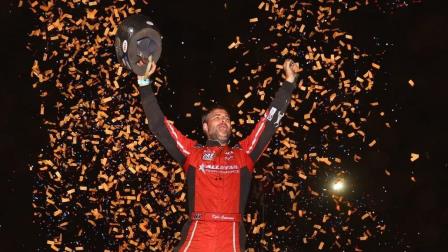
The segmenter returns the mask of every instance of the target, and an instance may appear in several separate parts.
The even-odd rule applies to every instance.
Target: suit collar
[[[218,147],[222,145],[218,142],[220,141],[209,139],[206,142],[206,146],[211,147]],[[227,146],[230,141],[225,145]]]

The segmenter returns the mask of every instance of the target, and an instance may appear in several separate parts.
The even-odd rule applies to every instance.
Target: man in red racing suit
[[[150,63],[146,76],[138,76],[140,89],[141,101],[152,133],[161,142],[172,157],[182,166],[186,174],[188,207],[190,218],[183,227],[181,241],[174,251],[194,251],[209,252],[244,251],[246,236],[242,219],[249,191],[254,164],[267,146],[289,104],[292,93],[296,86],[298,65],[290,60],[286,60],[283,66],[286,79],[279,89],[265,114],[257,124],[249,136],[233,146],[228,146],[228,142],[231,135],[231,127],[229,115],[225,109],[218,107],[211,110],[203,117],[203,130],[208,139],[205,146],[200,145],[195,141],[188,138],[176,129],[164,116],[151,89],[148,77],[155,71],[155,63]]]

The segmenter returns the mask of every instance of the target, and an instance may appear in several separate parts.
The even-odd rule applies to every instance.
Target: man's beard
[[[225,133],[227,134],[219,134],[219,132],[217,128],[214,131],[210,132],[208,138],[211,140],[217,141],[221,144],[227,144],[229,140],[231,132],[231,131],[229,128]]]

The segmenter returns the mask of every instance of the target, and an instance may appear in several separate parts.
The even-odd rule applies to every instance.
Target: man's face
[[[227,144],[231,134],[231,126],[229,114],[223,109],[213,109],[208,115],[205,122],[203,124],[203,129],[208,139],[212,140],[216,140],[223,144]]]

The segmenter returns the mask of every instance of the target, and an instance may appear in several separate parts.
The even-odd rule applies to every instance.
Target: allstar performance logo
[[[239,169],[237,165],[222,165],[204,164],[200,164],[199,167],[199,171],[201,171],[203,173],[217,173],[226,174],[235,173],[239,173]]]

